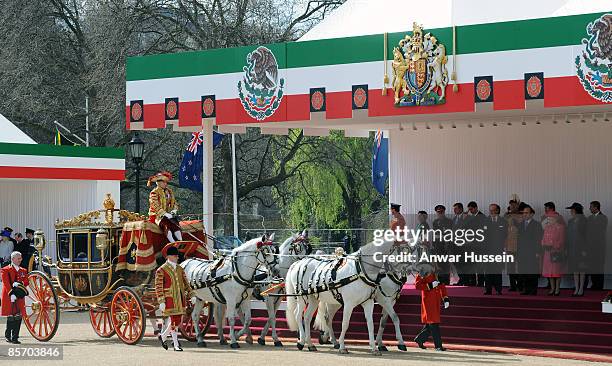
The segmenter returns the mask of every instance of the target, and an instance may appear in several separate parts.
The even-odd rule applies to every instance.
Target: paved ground
[[[318,346],[319,352],[298,351],[293,343],[286,342],[284,348],[280,349],[270,346],[248,345],[240,341],[242,349],[234,350],[211,341],[208,348],[196,348],[194,344],[183,341],[185,352],[163,351],[154,337],[144,338],[142,342],[135,346],[124,345],[117,338],[103,339],[96,336],[90,326],[87,313],[73,313],[63,312],[60,327],[54,339],[46,345],[60,344],[64,346],[64,361],[36,361],[36,365],[74,365],[83,366],[110,365],[114,366],[127,365],[131,366],[140,365],[193,365],[197,364],[216,365],[266,366],[290,364],[292,366],[335,365],[333,366],[349,365],[353,366],[364,365],[372,366],[407,365],[409,361],[411,366],[447,363],[455,366],[483,364],[528,366],[535,365],[585,365],[589,362],[564,359],[557,359],[496,353],[451,350],[446,352],[439,352],[409,348],[407,352],[399,352],[395,348],[379,357],[371,356],[364,346],[349,346],[350,355],[340,355],[331,346]],[[23,345],[42,345],[32,339],[27,330],[22,328],[22,336]],[[13,361],[10,365],[31,365],[32,361]],[[0,323],[0,330],[5,331],[4,318]],[[7,359],[0,358],[0,364]],[[604,363],[592,363],[599,366]]]

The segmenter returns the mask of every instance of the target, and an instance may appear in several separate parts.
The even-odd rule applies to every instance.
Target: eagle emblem
[[[245,111],[252,117],[260,121],[270,117],[278,108],[281,102],[283,96],[284,78],[279,78],[278,64],[276,58],[270,49],[260,46],[246,56],[247,65],[243,67],[244,74],[242,80],[238,82],[238,86],[239,98]]]
[[[588,37],[582,40],[583,46],[582,54],[575,57],[575,65],[577,69],[577,75],[584,89],[594,98],[607,103],[612,102],[612,14],[605,14],[587,25],[586,29]]]
[[[393,59],[392,63],[393,75],[392,85],[394,90],[394,101],[396,106],[411,106],[445,104],[445,90],[448,83],[447,59],[445,46],[429,33],[423,34],[423,28],[414,22],[412,35],[406,35],[393,50]]]

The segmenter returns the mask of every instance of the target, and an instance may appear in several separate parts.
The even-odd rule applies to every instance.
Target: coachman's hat
[[[172,178],[172,174],[171,173],[166,171],[162,171],[148,178],[147,185],[149,188],[154,182],[161,181],[169,182]]]
[[[391,202],[390,207],[393,209],[397,211],[399,211],[401,206],[400,204],[392,203]]]

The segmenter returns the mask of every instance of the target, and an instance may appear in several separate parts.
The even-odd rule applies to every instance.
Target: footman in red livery
[[[423,277],[417,275],[415,282],[416,289],[421,291],[421,319],[424,326],[420,333],[416,336],[415,341],[422,350],[427,348],[423,345],[431,335],[433,338],[434,344],[437,351],[443,351],[447,350],[443,346],[439,326],[440,322],[441,305],[448,309],[450,304],[445,285],[439,282],[433,273],[429,273]]]
[[[25,315],[25,302],[24,298],[27,294],[28,278],[28,274],[25,268],[20,267],[22,256],[20,252],[15,251],[11,253],[11,263],[1,269],[2,288],[1,299],[1,309],[0,316],[7,316],[7,322],[5,336],[7,342],[15,344],[20,344],[18,339],[23,316]]]

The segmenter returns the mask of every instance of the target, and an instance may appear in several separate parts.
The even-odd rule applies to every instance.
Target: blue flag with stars
[[[386,182],[388,175],[388,138],[384,138],[381,130],[376,133],[372,150],[372,183],[377,191],[382,195],[385,195]]]
[[[202,174],[203,170],[203,150],[202,146],[203,140],[203,132],[192,133],[192,138],[184,154],[179,170],[179,183],[180,187],[186,188],[197,191],[202,192],[203,190]],[[224,134],[213,131],[213,148],[217,148],[221,144]]]

